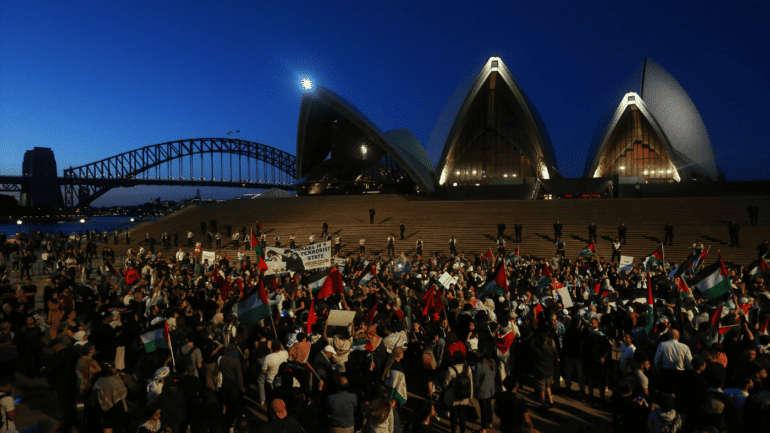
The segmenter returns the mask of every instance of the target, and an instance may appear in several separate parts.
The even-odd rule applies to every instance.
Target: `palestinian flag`
[[[646,335],[651,335],[655,328],[654,310],[653,306],[654,302],[651,279],[648,271],[647,276],[647,285],[648,291],[647,295],[648,311],[648,319],[644,329]]]
[[[485,255],[486,256],[481,258],[484,260],[484,261],[493,259],[494,257],[491,248],[488,248],[488,250]]]
[[[503,356],[508,351],[511,345],[515,338],[515,334],[513,332],[509,332],[503,335],[499,330],[495,337],[495,344],[497,348]]]
[[[699,269],[702,265],[704,262],[708,252],[710,248],[710,246],[706,247],[700,255],[700,256],[696,257],[694,261],[691,266],[691,270],[693,274],[697,273]]]
[[[255,253],[257,256],[261,257],[262,253],[262,250],[257,239],[252,230],[251,233],[251,245],[252,249]]]
[[[369,311],[366,316],[366,321],[371,322],[372,322],[377,312],[377,311],[379,304],[379,300],[377,300],[373,307]]]
[[[760,324],[758,328],[758,332],[762,334],[766,334],[766,331],[770,322],[770,317],[766,318],[760,323]]]
[[[433,319],[438,321],[440,314],[444,307],[441,292],[436,285],[433,285],[423,298],[426,302],[426,306],[423,310],[423,315],[428,316],[430,311],[432,313]]]
[[[220,271],[218,269],[216,265],[211,277],[212,285],[215,288],[219,291],[223,299],[227,297],[232,288],[230,284]]]
[[[170,349],[171,345],[169,337],[169,332],[167,322],[164,321],[164,327],[149,332],[140,336],[147,352],[148,353],[155,351],[157,348]]]
[[[715,312],[712,316],[710,320],[710,322],[713,328],[716,328],[718,323],[722,316],[723,307],[725,306],[721,305]]]
[[[311,303],[307,320],[306,329],[306,334],[309,335],[312,333],[312,327],[317,321],[317,316],[315,312],[314,301],[315,300],[311,298]]]
[[[516,248],[512,253],[505,257],[506,261],[514,261],[514,262],[520,258],[519,249],[519,247],[516,247]]]
[[[652,255],[646,258],[643,263],[642,268],[645,271],[650,270],[651,266],[656,264],[661,267],[664,261],[663,245],[661,244],[657,251]]]
[[[594,244],[593,242],[579,252],[579,256],[583,257],[584,256],[588,256],[592,255],[596,253]]]
[[[691,291],[682,277],[678,277],[676,280],[679,290],[688,294],[691,294]]]
[[[262,274],[268,270],[268,267],[263,259],[261,255],[258,255],[258,268]]]
[[[698,276],[698,283],[694,284],[708,299],[714,299],[730,291],[731,287],[727,272],[721,257],[716,263],[704,269],[700,274],[706,275],[704,277]]]
[[[195,244],[194,253],[197,254],[201,254],[201,243],[199,242]]]
[[[361,276],[358,285],[361,286],[366,286],[370,281],[376,277],[376,270],[373,264],[369,266],[365,266],[361,273]]]
[[[489,276],[484,286],[485,288],[485,293],[490,294],[503,294],[508,293],[509,290],[505,265],[505,261],[501,261]]]
[[[359,341],[354,341],[351,346],[351,350],[363,350],[371,352],[373,352],[375,349],[374,345],[372,344],[370,340],[361,340]]]
[[[542,272],[542,275],[538,283],[537,288],[540,289],[547,286],[551,283],[552,279],[552,275],[547,265],[545,265]]]
[[[407,391],[404,372],[399,370],[391,368],[389,376],[384,383],[385,387],[390,388],[390,399],[398,401],[400,405],[404,405],[407,400]]]
[[[682,276],[686,272],[692,269],[693,264],[697,260],[699,256],[689,255],[685,261],[676,268],[669,273],[669,278],[678,278]]]
[[[236,309],[239,320],[244,324],[249,325],[255,324],[259,321],[270,316],[271,312],[269,305],[262,302],[259,293],[255,293],[237,304]]]
[[[257,293],[259,297],[259,298],[263,304],[268,305],[268,300],[265,287],[264,286],[262,279],[260,278],[257,289]]]
[[[770,267],[764,259],[760,259],[760,263],[752,269],[749,274],[752,281],[758,279],[756,278],[765,277],[770,274]]]
[[[313,294],[315,299],[323,299],[335,293],[341,293],[344,291],[342,279],[341,275],[336,268],[330,268],[329,270],[317,272],[308,276],[306,284]]]

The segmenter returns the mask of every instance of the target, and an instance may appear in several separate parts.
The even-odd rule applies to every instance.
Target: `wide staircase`
[[[563,234],[568,258],[576,258],[578,252],[588,244],[588,225],[594,221],[598,227],[597,255],[610,260],[611,242],[617,235],[617,227],[624,222],[628,228],[626,244],[621,254],[633,256],[637,263],[654,252],[665,238],[663,228],[669,220],[675,227],[674,245],[665,247],[665,258],[677,264],[689,254],[691,246],[696,240],[711,248],[707,263],[713,263],[719,249],[725,262],[748,266],[757,257],[756,246],[770,236],[770,197],[672,198],[565,200],[504,200],[476,201],[442,200],[394,195],[370,195],[240,200],[191,207],[159,221],[139,226],[131,232],[135,244],[149,232],[159,243],[161,233],[165,231],[173,238],[174,231],[178,231],[180,247],[186,245],[188,229],[194,233],[194,242],[201,242],[205,251],[207,242],[200,230],[200,222],[216,219],[225,254],[232,258],[236,254],[225,234],[225,225],[230,223],[234,232],[246,224],[247,235],[258,220],[262,222],[268,246],[273,246],[275,237],[280,235],[282,246],[287,246],[293,232],[298,246],[306,246],[311,233],[320,242],[323,221],[328,222],[330,235],[340,234],[343,253],[357,253],[360,236],[365,237],[367,254],[387,254],[386,239],[391,235],[396,238],[396,255],[405,252],[410,258],[415,252],[417,238],[423,239],[425,255],[435,253],[448,254],[448,240],[453,234],[457,240],[458,251],[468,254],[483,253],[489,248],[496,249],[497,224],[502,220],[506,225],[507,253],[518,246],[521,254],[541,259],[555,256],[553,224],[558,220],[564,225]],[[727,223],[734,220],[741,225],[740,248],[730,247]],[[750,227],[746,209],[752,202],[760,208],[759,226]],[[523,225],[522,243],[513,243],[514,226],[518,220]],[[399,240],[399,225],[403,222],[406,228],[404,241]],[[374,224],[369,223],[369,206],[376,210]]]

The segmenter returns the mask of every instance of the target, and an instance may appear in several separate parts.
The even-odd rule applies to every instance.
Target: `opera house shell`
[[[303,195],[338,193],[389,192],[434,192],[433,168],[424,150],[410,130],[400,129],[384,133],[360,111],[342,97],[323,87],[317,86],[303,95],[300,111],[297,140],[297,193]]]
[[[546,128],[534,106],[524,93],[500,58],[492,57],[487,61],[459,110],[444,145],[437,172],[439,186],[501,185],[520,184],[527,178],[551,179],[559,176],[554,151]]]
[[[594,134],[585,167],[585,177],[596,178],[618,176],[621,183],[649,183],[676,182],[692,180],[717,180],[718,173],[709,137],[704,123],[694,104],[680,84],[664,69],[651,59],[645,59],[633,72],[616,92],[608,104]]]

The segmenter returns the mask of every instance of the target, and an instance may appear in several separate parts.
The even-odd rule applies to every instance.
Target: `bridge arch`
[[[89,204],[113,188],[122,186],[149,185],[189,185],[292,189],[294,182],[294,176],[296,172],[296,157],[282,150],[259,143],[232,138],[194,138],[174,141],[150,145],[77,167],[72,167],[64,170],[64,178],[68,179],[64,187],[64,196],[65,206],[73,207],[76,201],[82,205]],[[247,171],[248,181],[244,181],[241,172],[238,179],[232,178],[232,165],[230,165],[231,175],[229,180],[214,178],[214,154],[228,154],[246,158],[249,164]],[[179,177],[168,175],[163,178],[143,179],[138,177],[144,172],[179,159]],[[268,179],[267,172],[263,173],[264,181],[251,181],[250,160],[260,161],[272,167],[272,176]],[[205,176],[204,157],[207,153],[212,155],[210,168],[211,176]],[[184,158],[189,158],[189,178],[182,175]],[[199,175],[195,176],[195,155],[200,155]]]

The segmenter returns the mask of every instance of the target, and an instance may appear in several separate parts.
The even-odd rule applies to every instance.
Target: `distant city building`
[[[492,57],[485,64],[456,116],[444,146],[437,170],[439,186],[489,185],[520,184],[525,177],[546,179],[560,177],[552,144],[544,124],[533,104],[519,86],[506,66],[499,57]]]
[[[22,175],[29,178],[27,181],[26,188],[21,192],[20,199],[20,205],[33,207],[48,206],[58,209],[63,206],[63,200],[61,191],[58,182],[57,166],[53,151],[49,148],[35,147],[25,152],[22,165]]]
[[[619,176],[621,183],[649,183],[694,180],[717,180],[718,173],[709,137],[704,123],[692,100],[673,76],[651,59],[645,59],[632,73],[614,94],[596,128],[586,163],[584,176],[593,178]]]

